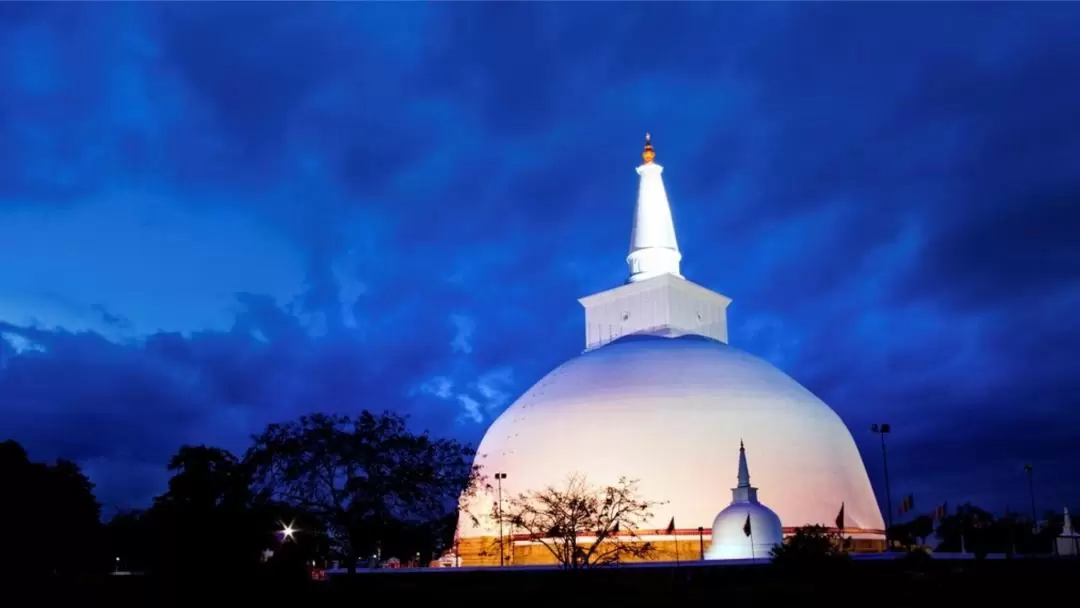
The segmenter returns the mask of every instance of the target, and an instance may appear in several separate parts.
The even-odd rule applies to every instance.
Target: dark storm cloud
[[[405,401],[407,385],[423,380],[428,362],[446,354],[427,345],[381,341],[377,349],[345,331],[322,337],[311,337],[293,315],[256,296],[242,295],[242,310],[232,331],[193,334],[157,333],[132,343],[114,343],[95,333],[37,330],[0,324],[4,348],[0,361],[6,361],[0,381],[5,406],[0,412],[0,428],[25,442],[32,452],[63,455],[81,462],[106,463],[117,473],[122,462],[137,467],[155,463],[161,466],[182,442],[218,443],[235,450],[244,450],[248,435],[269,422],[290,418],[301,412],[323,410],[353,412],[365,407],[412,412],[416,401]],[[425,428],[452,423],[457,412],[445,406],[414,411],[417,424]],[[142,485],[105,498],[116,503],[136,503],[148,498]],[[34,347],[12,357],[10,343],[17,338]],[[449,342],[449,329],[429,328],[443,345]],[[388,370],[395,375],[393,382],[382,381]]]
[[[882,420],[894,424],[894,496],[912,487],[929,501],[968,497],[1019,504],[1017,487],[994,484],[1030,459],[1043,473],[1054,501],[1075,500],[1060,472],[1080,454],[1060,430],[1077,423],[1071,362],[1080,342],[1074,315],[1080,262],[1072,234],[1079,221],[1080,130],[1072,115],[1080,103],[1080,83],[1069,77],[1080,56],[1074,37],[1080,12],[1069,5],[692,5],[184,5],[0,8],[0,207],[86,203],[120,189],[156,194],[188,209],[229,209],[249,216],[299,250],[307,283],[286,304],[263,294],[240,294],[233,328],[119,338],[43,327],[3,326],[0,422],[34,451],[82,459],[114,502],[142,500],[160,480],[149,471],[185,440],[238,446],[264,423],[315,409],[395,408],[414,413],[418,423],[473,440],[505,402],[581,347],[581,313],[576,298],[622,281],[641,135],[653,130],[675,210],[687,276],[733,297],[732,342],[777,363],[833,405],[850,425],[876,480],[878,451],[865,427]],[[112,304],[91,313],[111,329],[129,331],[138,313]]]

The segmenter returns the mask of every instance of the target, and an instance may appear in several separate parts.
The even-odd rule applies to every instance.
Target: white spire
[[[750,487],[750,478],[744,445],[741,439],[740,441],[740,450],[738,472],[738,487]]]
[[[629,282],[637,282],[666,274],[670,274],[681,278],[680,269],[681,254],[678,249],[670,207],[662,177],[663,167],[654,162],[655,154],[650,135],[646,134],[645,148],[642,154],[643,164],[637,168],[640,179],[629,253],[627,260],[630,270]]]
[[[1071,518],[1069,513],[1067,507],[1065,507],[1063,517],[1063,530],[1061,536],[1071,536],[1075,535],[1072,524]]]
[[[737,487],[732,489],[733,497],[733,502],[747,502],[758,503],[757,488],[750,486],[750,478],[747,460],[744,445],[740,439],[740,444],[738,470],[738,483]]]

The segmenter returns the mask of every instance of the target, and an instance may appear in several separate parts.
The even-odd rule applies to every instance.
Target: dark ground
[[[854,562],[826,568],[761,566],[753,567],[702,567],[609,569],[580,572],[495,570],[477,571],[387,572],[335,578],[327,582],[311,582],[280,574],[251,579],[223,579],[209,575],[194,580],[166,581],[143,577],[111,577],[79,583],[36,585],[38,592],[26,596],[9,587],[0,605],[15,607],[75,601],[80,605],[125,606],[259,605],[288,605],[302,607],[357,605],[398,606],[475,604],[498,607],[525,605],[569,606],[586,605],[652,606],[779,605],[869,604],[875,606],[954,606],[1075,602],[1080,574],[1080,559],[1015,559],[986,561]]]

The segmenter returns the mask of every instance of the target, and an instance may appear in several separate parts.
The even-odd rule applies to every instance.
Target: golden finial
[[[642,155],[643,161],[647,164],[652,163],[655,157],[655,151],[651,143],[651,136],[648,132],[645,135],[645,140],[644,149]]]

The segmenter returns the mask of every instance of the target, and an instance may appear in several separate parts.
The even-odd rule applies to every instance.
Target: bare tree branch
[[[637,482],[622,478],[613,486],[591,487],[583,476],[573,474],[560,489],[552,486],[510,498],[506,507],[502,509],[502,523],[524,531],[532,541],[539,543],[565,568],[584,568],[614,563],[624,557],[639,559],[648,557],[654,550],[650,543],[642,542],[635,532],[646,521],[652,517],[651,509],[659,503],[646,501],[637,496]]]

